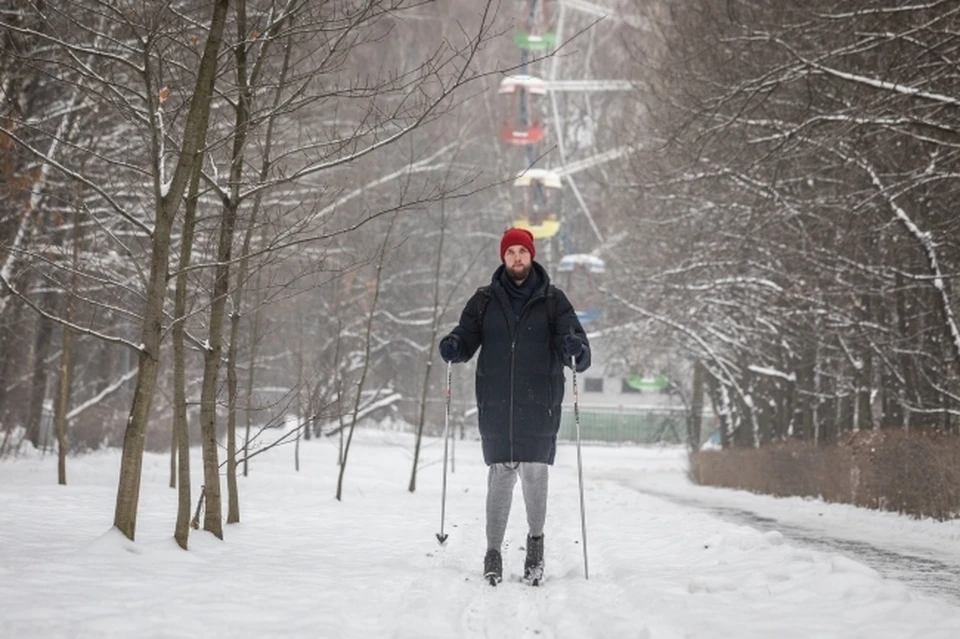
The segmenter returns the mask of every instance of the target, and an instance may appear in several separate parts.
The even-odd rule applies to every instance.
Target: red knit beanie
[[[512,227],[506,230],[501,238],[500,247],[500,253],[501,261],[503,261],[504,255],[509,247],[516,245],[524,246],[529,252],[531,256],[531,261],[535,256],[534,237],[527,229]]]

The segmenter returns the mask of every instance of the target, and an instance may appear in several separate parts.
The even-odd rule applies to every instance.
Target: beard
[[[506,270],[508,275],[513,282],[518,285],[525,281],[532,271],[532,263],[526,265],[518,264],[511,267],[509,265]]]

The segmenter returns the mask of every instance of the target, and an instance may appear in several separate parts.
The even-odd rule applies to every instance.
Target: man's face
[[[522,245],[513,245],[508,247],[504,254],[503,259],[508,276],[518,284],[522,283],[529,275],[532,268],[532,257],[529,251]]]

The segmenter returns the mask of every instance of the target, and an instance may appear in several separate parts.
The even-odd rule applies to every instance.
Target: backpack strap
[[[491,297],[490,285],[486,285],[478,288],[474,297],[475,311],[475,315],[477,319],[477,331],[478,333],[482,331],[483,320],[486,308]]]
[[[551,334],[552,335],[556,332],[557,312],[556,288],[551,283],[547,288],[545,301],[546,305],[546,312]]]

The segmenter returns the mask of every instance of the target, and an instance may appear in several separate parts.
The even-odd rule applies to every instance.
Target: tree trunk
[[[741,386],[745,389],[746,397],[735,396],[731,403],[738,408],[737,413],[740,418],[734,433],[734,445],[740,448],[751,448],[756,446],[756,435],[753,426],[756,422],[753,406],[747,401],[748,397],[752,401],[752,390],[754,385],[753,374],[747,366],[748,359],[743,358],[740,363],[741,377]]]
[[[124,438],[114,524],[128,539],[135,540],[135,534],[146,426],[148,421],[158,372],[163,318],[162,308],[165,295],[170,236],[175,210],[172,203],[164,199],[157,209],[157,222],[154,232],[149,281],[147,289],[141,334],[141,347],[138,363],[138,373],[131,410],[127,422]]]
[[[67,443],[66,437],[67,419],[67,413],[69,408],[72,389],[73,348],[73,330],[68,326],[64,326],[62,334],[62,348],[59,377],[54,419],[55,430],[58,444],[58,483],[66,486],[66,465]],[[74,228],[72,248],[73,271],[71,288],[72,292],[78,290],[79,250],[82,233],[79,211],[74,213]],[[74,323],[74,300],[73,295],[68,294],[65,311],[65,319],[68,324]]]
[[[343,483],[350,445],[355,428],[362,395],[363,387],[370,364],[372,329],[381,287],[381,277],[386,255],[387,245],[396,216],[391,219],[390,226],[381,245],[376,272],[373,295],[369,312],[367,317],[364,344],[364,360],[360,377],[357,383],[356,393],[350,425],[343,451],[338,477],[336,496],[337,501],[342,501]]]
[[[695,360],[693,368],[692,392],[690,414],[688,420],[688,445],[690,449],[694,451],[699,450],[702,440],[702,420],[704,385],[704,377],[703,365],[699,360]]]
[[[904,400],[913,400],[917,397],[914,360],[906,350],[902,349],[900,357],[900,371],[903,381],[898,393],[899,421],[890,425],[896,428],[909,428],[910,413]],[[909,307],[917,303],[917,300],[908,300],[909,291],[905,290],[905,282],[902,274],[898,271],[895,275],[895,281],[897,288],[897,313],[897,332],[898,340],[908,344],[908,348],[913,346],[910,342],[910,335],[915,332],[915,328],[908,317]]]
[[[14,369],[15,357],[0,357],[0,424],[4,432],[3,440],[0,444],[0,460],[4,457],[8,451],[9,442],[13,429],[13,424],[16,423],[15,412],[11,407],[10,396],[8,389],[10,382],[10,371]],[[0,352],[7,354],[11,353],[17,338],[15,327],[19,324],[24,306],[16,297],[9,305],[5,324],[0,323]]]
[[[431,331],[425,357],[425,370],[422,385],[411,475],[408,486],[408,492],[415,492],[420,449],[426,416],[427,399],[429,391],[430,379],[437,341],[440,316],[440,288],[443,248],[445,236],[445,210],[441,208],[440,229],[440,235],[435,252],[436,258],[434,269],[433,296],[433,318],[431,324]]]
[[[868,349],[864,349],[863,358],[863,364],[861,370],[857,371],[856,408],[856,422],[853,430],[868,430],[874,427],[871,400],[873,381],[874,376],[873,355]]]
[[[62,339],[63,340],[54,420],[54,424],[58,448],[58,484],[66,486],[66,457],[67,451],[66,428],[66,416],[69,406],[72,381],[71,377],[72,367],[73,333],[69,327],[64,327]],[[72,321],[72,314],[68,311],[66,315],[67,321]]]
[[[46,449],[48,442],[49,433],[42,433],[42,422],[44,402],[46,397],[47,373],[46,359],[49,352],[53,330],[53,322],[45,316],[40,316],[38,320],[34,351],[30,398],[26,427],[26,437],[38,449]],[[53,308],[55,292],[48,292],[43,297],[43,308],[48,311]]]
[[[219,372],[221,363],[225,306],[229,290],[229,279],[232,244],[237,213],[236,202],[225,203],[221,219],[221,227],[210,310],[207,347],[204,353],[204,365],[200,404],[200,423],[206,496],[204,529],[223,539],[222,502],[219,472],[216,413]],[[232,440],[231,433],[227,431],[228,449]]]
[[[258,271],[254,286],[254,314],[250,329],[250,350],[248,358],[248,368],[245,393],[246,408],[245,413],[245,432],[243,452],[243,475],[248,476],[248,459],[250,452],[249,448],[252,425],[252,419],[251,410],[253,402],[253,392],[255,379],[256,361],[260,336],[261,316],[261,277]]]
[[[236,432],[236,419],[238,384],[235,359],[237,354],[237,342],[240,313],[237,305],[230,314],[230,334],[227,361],[227,389],[228,393],[227,412],[227,476],[228,504],[227,523],[238,523],[240,519],[240,512],[237,479]],[[241,280],[238,279],[238,288],[242,286]]]
[[[170,453],[169,460],[169,481],[168,486],[172,489],[176,488],[177,484],[177,462],[176,458],[178,447],[178,434],[176,422],[177,418],[174,414],[174,422],[171,431]],[[174,398],[174,405],[176,404],[176,398]],[[176,407],[174,406],[174,413],[176,413]]]
[[[150,271],[144,293],[145,301],[142,319],[141,344],[138,365],[138,376],[124,438],[114,524],[124,535],[133,540],[135,535],[145,435],[157,379],[170,248],[170,237],[176,213],[190,177],[205,143],[216,71],[217,58],[229,7],[229,0],[216,0],[207,40],[201,60],[184,130],[184,135],[173,178],[167,186],[159,184],[160,166],[156,165],[154,171],[157,198],[156,219],[151,245]],[[154,127],[153,149],[160,149],[158,128]],[[154,152],[155,163],[159,162],[158,154]],[[149,90],[151,83],[148,77],[147,84]]]
[[[190,440],[188,422],[185,337],[186,333],[188,266],[191,264],[200,178],[200,170],[195,170],[192,176],[186,201],[176,281],[172,331],[174,368],[173,394],[174,398],[173,437],[175,447],[171,449],[171,486],[178,485],[178,504],[174,535],[175,541],[183,549],[187,551],[190,527],[192,498],[190,466]]]
[[[236,363],[239,347],[240,321],[249,264],[252,238],[261,207],[263,192],[258,190],[247,223],[236,278],[236,285],[233,291],[227,362],[228,400],[227,433],[228,442],[227,449],[228,523],[236,523],[240,521],[239,497],[237,483],[236,436],[236,415],[238,392],[238,379]],[[247,47],[237,46],[236,53],[238,84],[241,88],[236,107],[236,133],[233,160],[231,166],[231,200],[239,202],[243,160],[243,152],[249,125],[249,86],[257,84],[257,72],[251,73],[251,81],[247,81]],[[244,476],[248,471],[247,459],[250,431],[250,403],[253,380],[253,357],[256,351],[257,326],[259,319],[259,308],[255,317],[254,340],[251,344],[250,373],[248,379],[246,434],[244,444]],[[271,156],[275,120],[272,116],[267,123],[262,149],[262,163],[259,178],[261,182],[266,182],[272,165]],[[292,47],[287,46],[274,95],[274,110],[281,103],[289,66]],[[247,36],[245,2],[241,2],[238,9],[238,40],[243,43]],[[273,24],[273,29],[279,29],[283,19]],[[261,60],[266,52],[261,50]]]

